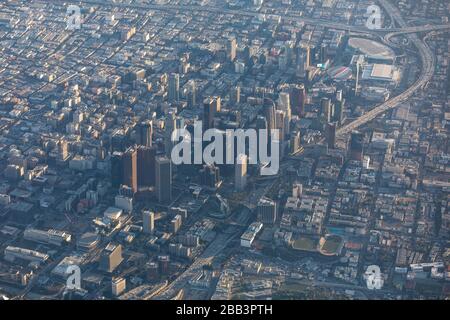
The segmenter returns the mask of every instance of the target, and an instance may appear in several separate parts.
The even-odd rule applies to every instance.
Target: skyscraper
[[[342,100],[337,100],[335,106],[335,120],[336,120],[338,124],[342,124],[342,123],[344,119],[344,114],[346,98],[342,98]]]
[[[138,186],[155,186],[155,168],[156,148],[152,147],[148,147],[140,146],[137,150],[137,166]]]
[[[292,132],[290,140],[290,153],[293,154],[297,153],[299,151],[301,144],[300,136],[300,132],[295,131],[293,132]]]
[[[306,73],[307,69],[309,69],[311,61],[311,51],[309,46],[307,45],[303,45],[300,47],[298,47],[297,52],[297,72],[300,77],[304,77]]]
[[[286,59],[287,66],[290,66],[292,63],[294,59],[295,55],[294,49],[295,45],[295,42],[291,40],[285,42],[285,46],[284,48]]]
[[[280,141],[284,141],[285,133],[285,122],[286,114],[284,111],[280,110],[276,110],[275,114],[276,118],[275,120],[276,128],[277,129],[279,130],[279,135]]]
[[[143,146],[150,147],[152,144],[152,134],[153,130],[152,121],[146,121],[139,123],[136,127],[136,136],[137,144]]]
[[[334,123],[327,123],[326,130],[326,141],[329,149],[333,149],[335,148],[336,138],[336,124]]]
[[[216,113],[221,111],[221,97],[219,96],[215,96],[214,98],[213,96],[214,104],[214,109]]]
[[[195,106],[196,106],[197,100],[197,93],[196,84],[194,80],[190,80],[188,83],[187,90],[187,97],[188,105],[191,109],[192,108]]]
[[[307,46],[302,47],[302,52],[304,52],[305,58],[305,62],[304,60],[305,65],[305,69],[308,69],[311,65],[311,49],[309,45],[305,45]]]
[[[273,100],[269,98],[265,98],[263,107],[264,111],[264,115],[266,119],[267,123],[267,129],[271,130],[276,129],[276,111],[275,104]]]
[[[154,212],[148,210],[144,210],[142,214],[144,215],[142,216],[143,222],[143,227],[144,233],[150,234],[153,233],[154,229]]]
[[[227,44],[227,51],[228,59],[232,62],[236,59],[237,43],[236,39],[234,38],[233,38],[229,40]]]
[[[100,258],[99,265],[99,269],[106,272],[110,273],[112,272],[120,265],[123,260],[122,253],[122,245],[118,244],[109,243],[101,253]]]
[[[265,224],[274,224],[276,220],[277,216],[277,206],[275,202],[268,198],[264,197],[259,200],[257,207],[257,212],[258,220],[264,223]]]
[[[169,203],[172,199],[172,174],[171,161],[169,158],[162,156],[156,158],[156,191],[158,198],[159,203]]]
[[[179,74],[175,73],[171,73],[169,77],[169,87],[168,98],[169,102],[175,102],[179,101],[179,91],[180,85],[179,81],[180,79]]]
[[[211,188],[213,188],[217,187],[217,186],[220,181],[220,171],[218,167],[214,166],[214,164],[210,164],[212,165],[204,165],[202,169],[200,171],[200,180],[201,184]]]
[[[325,122],[327,123],[331,122],[332,116],[332,108],[331,99],[329,98],[322,98],[321,101],[321,105],[322,113],[324,117]]]
[[[287,92],[281,92],[279,96],[278,103],[278,108],[283,111],[284,111],[285,114],[284,119],[284,133],[285,135],[289,135],[290,131],[291,113],[290,94]]]
[[[123,184],[130,187],[134,193],[137,192],[138,188],[137,177],[137,152],[134,148],[129,148],[123,155]]]
[[[112,186],[115,188],[119,188],[122,183],[123,177],[123,153],[121,152],[116,151],[112,154],[111,159],[111,178]]]
[[[323,42],[320,48],[320,58],[319,56],[320,63],[325,64],[327,62],[328,58],[328,44]]]
[[[242,191],[245,189],[247,180],[247,155],[243,154],[239,154],[236,159],[235,170],[235,187],[236,191]]]
[[[58,156],[60,160],[65,160],[67,159],[69,155],[68,152],[68,143],[66,140],[62,139],[59,143],[59,152]]]
[[[231,103],[235,104],[239,104],[240,102],[241,89],[240,86],[236,86],[231,90],[230,97]]]
[[[353,131],[351,134],[350,140],[349,153],[349,157],[351,160],[362,161],[363,157],[364,134],[358,131]]]
[[[221,98],[219,97],[209,97],[204,101],[203,116],[203,130],[207,130],[213,128],[214,128],[214,119],[216,112],[220,112],[221,108]]]
[[[259,148],[263,148],[264,151],[265,150],[270,150],[270,142],[269,135],[267,131],[260,131],[263,129],[268,129],[267,121],[265,117],[260,115],[258,115],[256,121],[256,129],[258,130],[258,134],[257,136],[258,142],[257,146],[259,155]],[[263,137],[262,134],[263,132],[267,132],[266,133]],[[262,145],[263,141],[265,141],[265,145]],[[262,135],[263,139],[260,139]],[[268,148],[266,149],[264,149],[264,148]]]
[[[359,56],[356,62],[356,74],[355,87],[354,92],[355,96],[358,96],[359,94],[359,82],[361,70],[361,68],[364,62],[364,58],[363,56]]]
[[[305,112],[306,96],[306,90],[304,85],[302,84],[298,84],[300,85],[292,85],[290,89],[290,101],[291,107],[297,115],[302,116],[303,116]]]
[[[176,116],[174,112],[170,112],[167,116],[164,123],[164,150],[166,155],[170,157],[172,149],[173,144],[172,139],[172,134],[173,132],[176,128]]]
[[[182,216],[178,214],[171,220],[171,230],[173,234],[177,233],[180,228],[182,224]]]

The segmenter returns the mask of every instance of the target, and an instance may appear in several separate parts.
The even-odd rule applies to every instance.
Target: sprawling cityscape
[[[2,0],[0,10],[0,300],[420,300],[450,300],[450,2],[446,0],[96,0],[67,1],[49,0]]]

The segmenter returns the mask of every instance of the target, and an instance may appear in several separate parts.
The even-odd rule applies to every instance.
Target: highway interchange
[[[408,26],[402,17],[397,8],[385,0],[379,0],[378,2],[389,15],[394,22],[400,26],[396,28],[370,29],[359,26],[353,26],[331,22],[321,19],[317,19],[290,15],[286,13],[280,14],[263,14],[257,11],[241,10],[235,10],[219,7],[208,6],[157,4],[127,3],[118,3],[109,1],[89,0],[82,0],[81,3],[92,5],[122,7],[145,10],[155,10],[185,12],[207,12],[223,14],[238,15],[246,17],[262,18],[264,16],[268,19],[301,22],[308,24],[321,26],[333,29],[356,33],[376,35],[388,34],[388,38],[395,36],[406,36],[411,43],[416,47],[422,64],[421,73],[417,81],[409,88],[399,95],[374,108],[360,117],[345,125],[338,129],[336,133],[338,137],[343,137],[389,110],[394,109],[409,99],[418,90],[424,87],[432,78],[435,67],[435,58],[430,49],[424,41],[420,40],[416,33],[439,31],[450,29],[450,24],[438,25]]]

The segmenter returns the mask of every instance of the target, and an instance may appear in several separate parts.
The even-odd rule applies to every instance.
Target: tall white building
[[[143,213],[143,227],[144,233],[153,233],[154,229],[154,212],[146,210],[144,210]]]
[[[247,155],[243,154],[239,154],[236,159],[235,170],[235,188],[237,191],[241,191],[245,189],[247,181]]]
[[[279,94],[278,105],[278,109],[282,111],[284,111],[285,115],[284,120],[284,134],[287,135],[290,133],[290,123],[292,115],[291,110],[290,96],[289,92],[282,92]]]

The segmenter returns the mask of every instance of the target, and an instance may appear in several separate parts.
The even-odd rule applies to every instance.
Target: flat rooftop
[[[385,60],[394,60],[396,55],[392,49],[387,46],[383,44],[369,39],[353,37],[349,39],[348,44],[350,47],[361,52],[363,54],[370,58],[374,59]]]
[[[373,67],[371,74],[372,77],[380,78],[384,78],[388,79],[392,78],[393,68],[393,66],[391,65],[379,64],[374,64]]]

